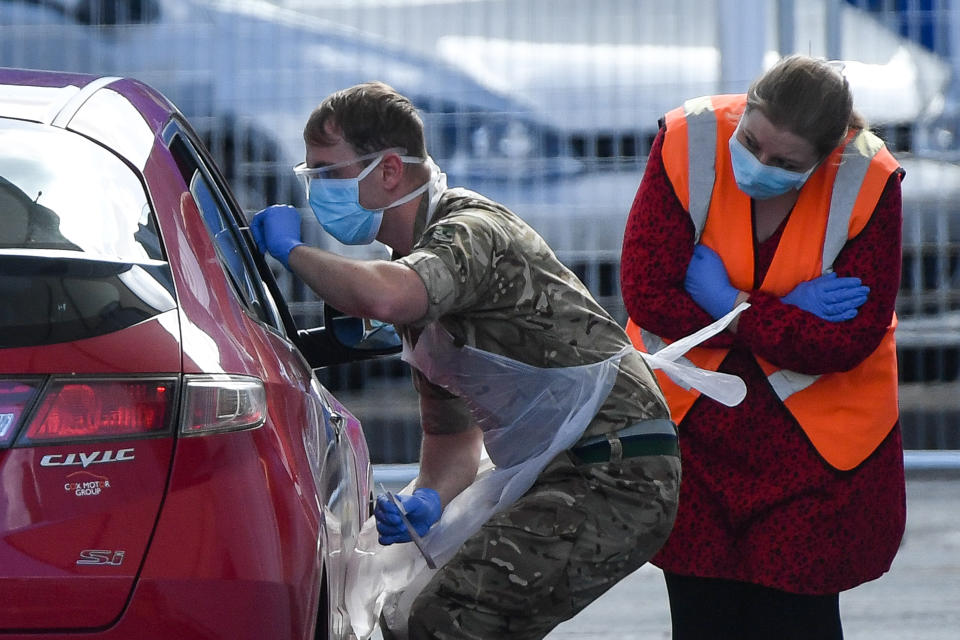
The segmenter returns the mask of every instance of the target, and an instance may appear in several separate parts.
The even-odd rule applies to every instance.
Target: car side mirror
[[[341,315],[332,319],[324,318],[333,332],[333,338],[344,347],[360,351],[369,351],[393,353],[402,346],[402,342],[393,325],[374,320]]]
[[[346,315],[328,304],[324,304],[324,327],[301,330],[297,332],[296,344],[312,367],[316,368],[396,354],[401,350],[402,341],[392,324]]]

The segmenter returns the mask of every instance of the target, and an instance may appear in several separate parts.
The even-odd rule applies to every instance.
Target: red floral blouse
[[[826,464],[769,386],[752,353],[788,369],[811,374],[845,370],[855,366],[879,345],[893,309],[899,283],[901,226],[900,174],[891,176],[869,223],[840,253],[833,266],[840,276],[858,276],[870,289],[869,298],[853,321],[830,323],[757,290],[748,298],[752,306],[741,314],[736,334],[725,332],[705,344],[732,347],[719,370],[740,376],[748,386],[746,400],[731,409],[701,395],[679,426],[683,473],[678,517],[669,540],[652,562],[664,570],[683,575],[732,579],[804,594],[833,594],[876,578],[889,568],[901,540],[905,522],[905,491],[899,422],[873,454],[853,471],[839,471]],[[693,251],[693,224],[674,192],[662,163],[663,129],[655,141],[627,223],[622,254],[622,293],[629,315],[640,326],[668,339],[682,338],[712,321],[683,289],[684,275]],[[755,245],[756,283],[762,280],[782,236],[784,223],[767,241]]]

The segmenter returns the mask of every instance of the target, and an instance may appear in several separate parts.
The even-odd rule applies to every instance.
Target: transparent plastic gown
[[[548,461],[577,442],[614,386],[620,360],[634,348],[629,345],[609,359],[596,363],[564,368],[539,368],[468,346],[456,347],[450,335],[435,322],[424,329],[415,348],[404,345],[403,359],[420,371],[427,379],[464,399],[483,434],[486,453],[475,481],[447,505],[439,522],[422,538],[426,550],[440,568],[455,555],[458,548],[494,514],[507,508],[528,490]],[[354,554],[348,560],[346,604],[355,635],[362,640],[371,637],[380,613],[396,637],[405,637],[407,615],[414,598],[434,574],[414,544],[379,545],[375,520],[371,516],[359,534]],[[746,302],[708,327],[673,343],[656,354],[642,354],[652,368],[661,369],[680,384],[692,387],[730,406],[740,403],[746,391],[743,381],[729,374],[707,371],[676,362],[687,350],[721,331],[747,306]],[[399,493],[411,493],[414,483]]]

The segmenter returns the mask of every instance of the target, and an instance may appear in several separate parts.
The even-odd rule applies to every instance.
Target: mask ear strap
[[[419,195],[425,192],[429,188],[430,180],[405,196],[402,197],[391,204],[384,207],[384,210],[404,204],[412,200]]]
[[[369,165],[361,171],[361,173],[355,178],[358,182],[362,180],[370,174],[373,170],[382,160],[385,154],[381,154]]]
[[[384,210],[405,204],[426,191],[429,187],[432,181],[432,174],[431,177],[421,186],[385,207]],[[426,162],[426,158],[421,158],[410,156],[399,156],[401,160],[404,164],[422,164]]]

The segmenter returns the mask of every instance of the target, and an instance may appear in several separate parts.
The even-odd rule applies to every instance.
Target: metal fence
[[[616,319],[626,320],[619,289],[619,252],[624,225],[660,116],[687,98],[702,94],[740,91],[780,54],[797,52],[843,60],[857,106],[907,167],[904,189],[904,256],[899,304],[903,423],[907,448],[960,449],[960,172],[960,82],[960,0],[595,0],[101,0],[0,0],[0,65],[134,76],[156,86],[175,102],[203,136],[249,212],[275,202],[305,203],[289,169],[302,158],[301,127],[312,107],[331,91],[365,80],[382,79],[412,98],[424,114],[429,150],[454,184],[469,186],[505,203],[536,227]],[[406,461],[417,457],[416,403],[405,367],[395,360],[332,368],[319,374],[363,418],[376,461]],[[304,324],[317,323],[319,302],[302,286],[281,272],[282,284]],[[306,215],[309,239],[357,257],[375,250],[335,246]],[[391,403],[366,401],[387,394]]]

